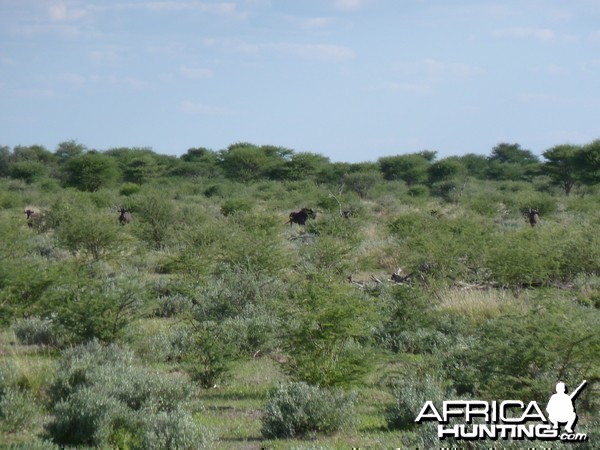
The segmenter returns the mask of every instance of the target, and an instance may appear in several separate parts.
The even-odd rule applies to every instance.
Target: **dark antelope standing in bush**
[[[300,225],[305,225],[306,221],[310,218],[314,219],[316,218],[316,214],[312,209],[308,208],[304,208],[297,212],[291,212],[289,215],[289,223],[291,227],[294,222]]]
[[[33,227],[36,215],[36,213],[35,211],[30,209],[26,209],[24,212],[26,216],[27,222],[28,227],[32,228]]]
[[[530,225],[533,227],[538,224],[539,224],[540,219],[539,218],[539,212],[538,208],[534,209],[529,208],[527,215]]]
[[[119,211],[120,215],[119,216],[119,222],[123,225],[131,223],[132,219],[132,216],[128,209],[122,208],[120,208]]]

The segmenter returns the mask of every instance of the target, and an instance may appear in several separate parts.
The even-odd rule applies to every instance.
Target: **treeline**
[[[337,182],[344,183],[363,198],[370,188],[383,179],[404,181],[415,195],[427,189],[434,195],[445,196],[457,189],[469,178],[506,181],[531,181],[534,177],[546,176],[549,185],[559,186],[568,196],[575,188],[597,184],[600,180],[600,139],[585,145],[558,145],[543,152],[543,160],[518,144],[501,143],[494,147],[489,155],[468,154],[437,159],[435,150],[379,158],[376,162],[350,163],[332,162],[325,156],[307,152],[298,152],[282,147],[267,145],[260,146],[248,143],[236,143],[223,150],[215,151],[200,147],[190,149],[180,157],[161,155],[148,148],[115,148],[104,151],[93,150],[75,141],[61,142],[53,153],[40,145],[8,147],[0,147],[0,176],[23,180],[28,183],[49,179],[58,181],[63,186],[91,192],[120,183],[142,184],[154,178],[166,176],[220,178],[246,182],[260,180],[293,181],[310,179],[319,182]]]

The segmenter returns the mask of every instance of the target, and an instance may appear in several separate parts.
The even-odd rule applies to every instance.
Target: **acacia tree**
[[[596,140],[583,146],[580,153],[577,156],[577,166],[579,170],[582,182],[586,184],[595,184],[600,182],[600,140]]]
[[[69,159],[65,165],[65,174],[66,184],[83,191],[95,192],[101,188],[112,185],[119,178],[119,171],[116,163],[113,158],[104,154],[93,152],[89,152]]]
[[[542,171],[549,176],[554,184],[561,186],[566,195],[569,195],[572,189],[578,181],[580,177],[578,159],[582,148],[578,146],[565,144],[556,146],[544,152],[543,155],[546,160],[542,167]]]
[[[539,165],[539,160],[531,151],[521,148],[519,144],[500,143],[492,149],[491,155],[488,159],[489,164],[488,173],[491,179],[504,180],[519,180],[526,179],[534,170]]]
[[[222,151],[220,163],[226,177],[239,181],[245,182],[259,179],[267,177],[272,174],[278,172],[292,153],[292,151],[283,148],[271,146],[258,146],[247,143],[237,143],[229,147],[226,151]]]
[[[314,274],[291,288],[290,297],[292,310],[286,312],[286,316],[295,320],[288,320],[283,342],[289,358],[284,364],[284,369],[297,380],[317,385],[332,386],[350,385],[358,381],[367,373],[369,366],[369,357],[368,342],[371,337],[374,312],[351,288],[336,283],[322,275]]]
[[[423,152],[386,157],[381,158],[378,160],[381,172],[386,180],[404,180],[408,186],[422,183],[427,180],[427,171],[431,162],[435,156],[435,152]]]

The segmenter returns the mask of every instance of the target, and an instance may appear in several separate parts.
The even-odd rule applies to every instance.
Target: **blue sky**
[[[330,157],[332,161],[374,161],[379,157],[428,150],[438,151],[438,157],[475,153],[487,155],[500,142],[516,143],[538,154],[559,143],[585,144],[600,137],[600,0],[591,0],[191,0],[0,0],[0,145],[43,145],[53,152],[61,141],[75,140],[93,149],[104,150],[116,147],[150,147],[159,154],[181,155],[193,146],[220,150],[236,142],[283,146],[299,152],[314,152]]]

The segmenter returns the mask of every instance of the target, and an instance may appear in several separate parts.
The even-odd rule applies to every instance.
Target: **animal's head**
[[[528,219],[531,226],[534,226],[539,223],[539,209],[537,208],[534,209],[530,208],[529,209],[527,213]]]
[[[130,211],[129,213],[129,209],[121,207],[119,210],[120,215],[119,216],[119,220],[121,224],[126,224],[131,222],[132,221],[132,217]]]
[[[313,219],[317,218],[316,217],[316,213],[313,209],[309,208],[304,208],[300,211],[304,213],[309,217]]]

